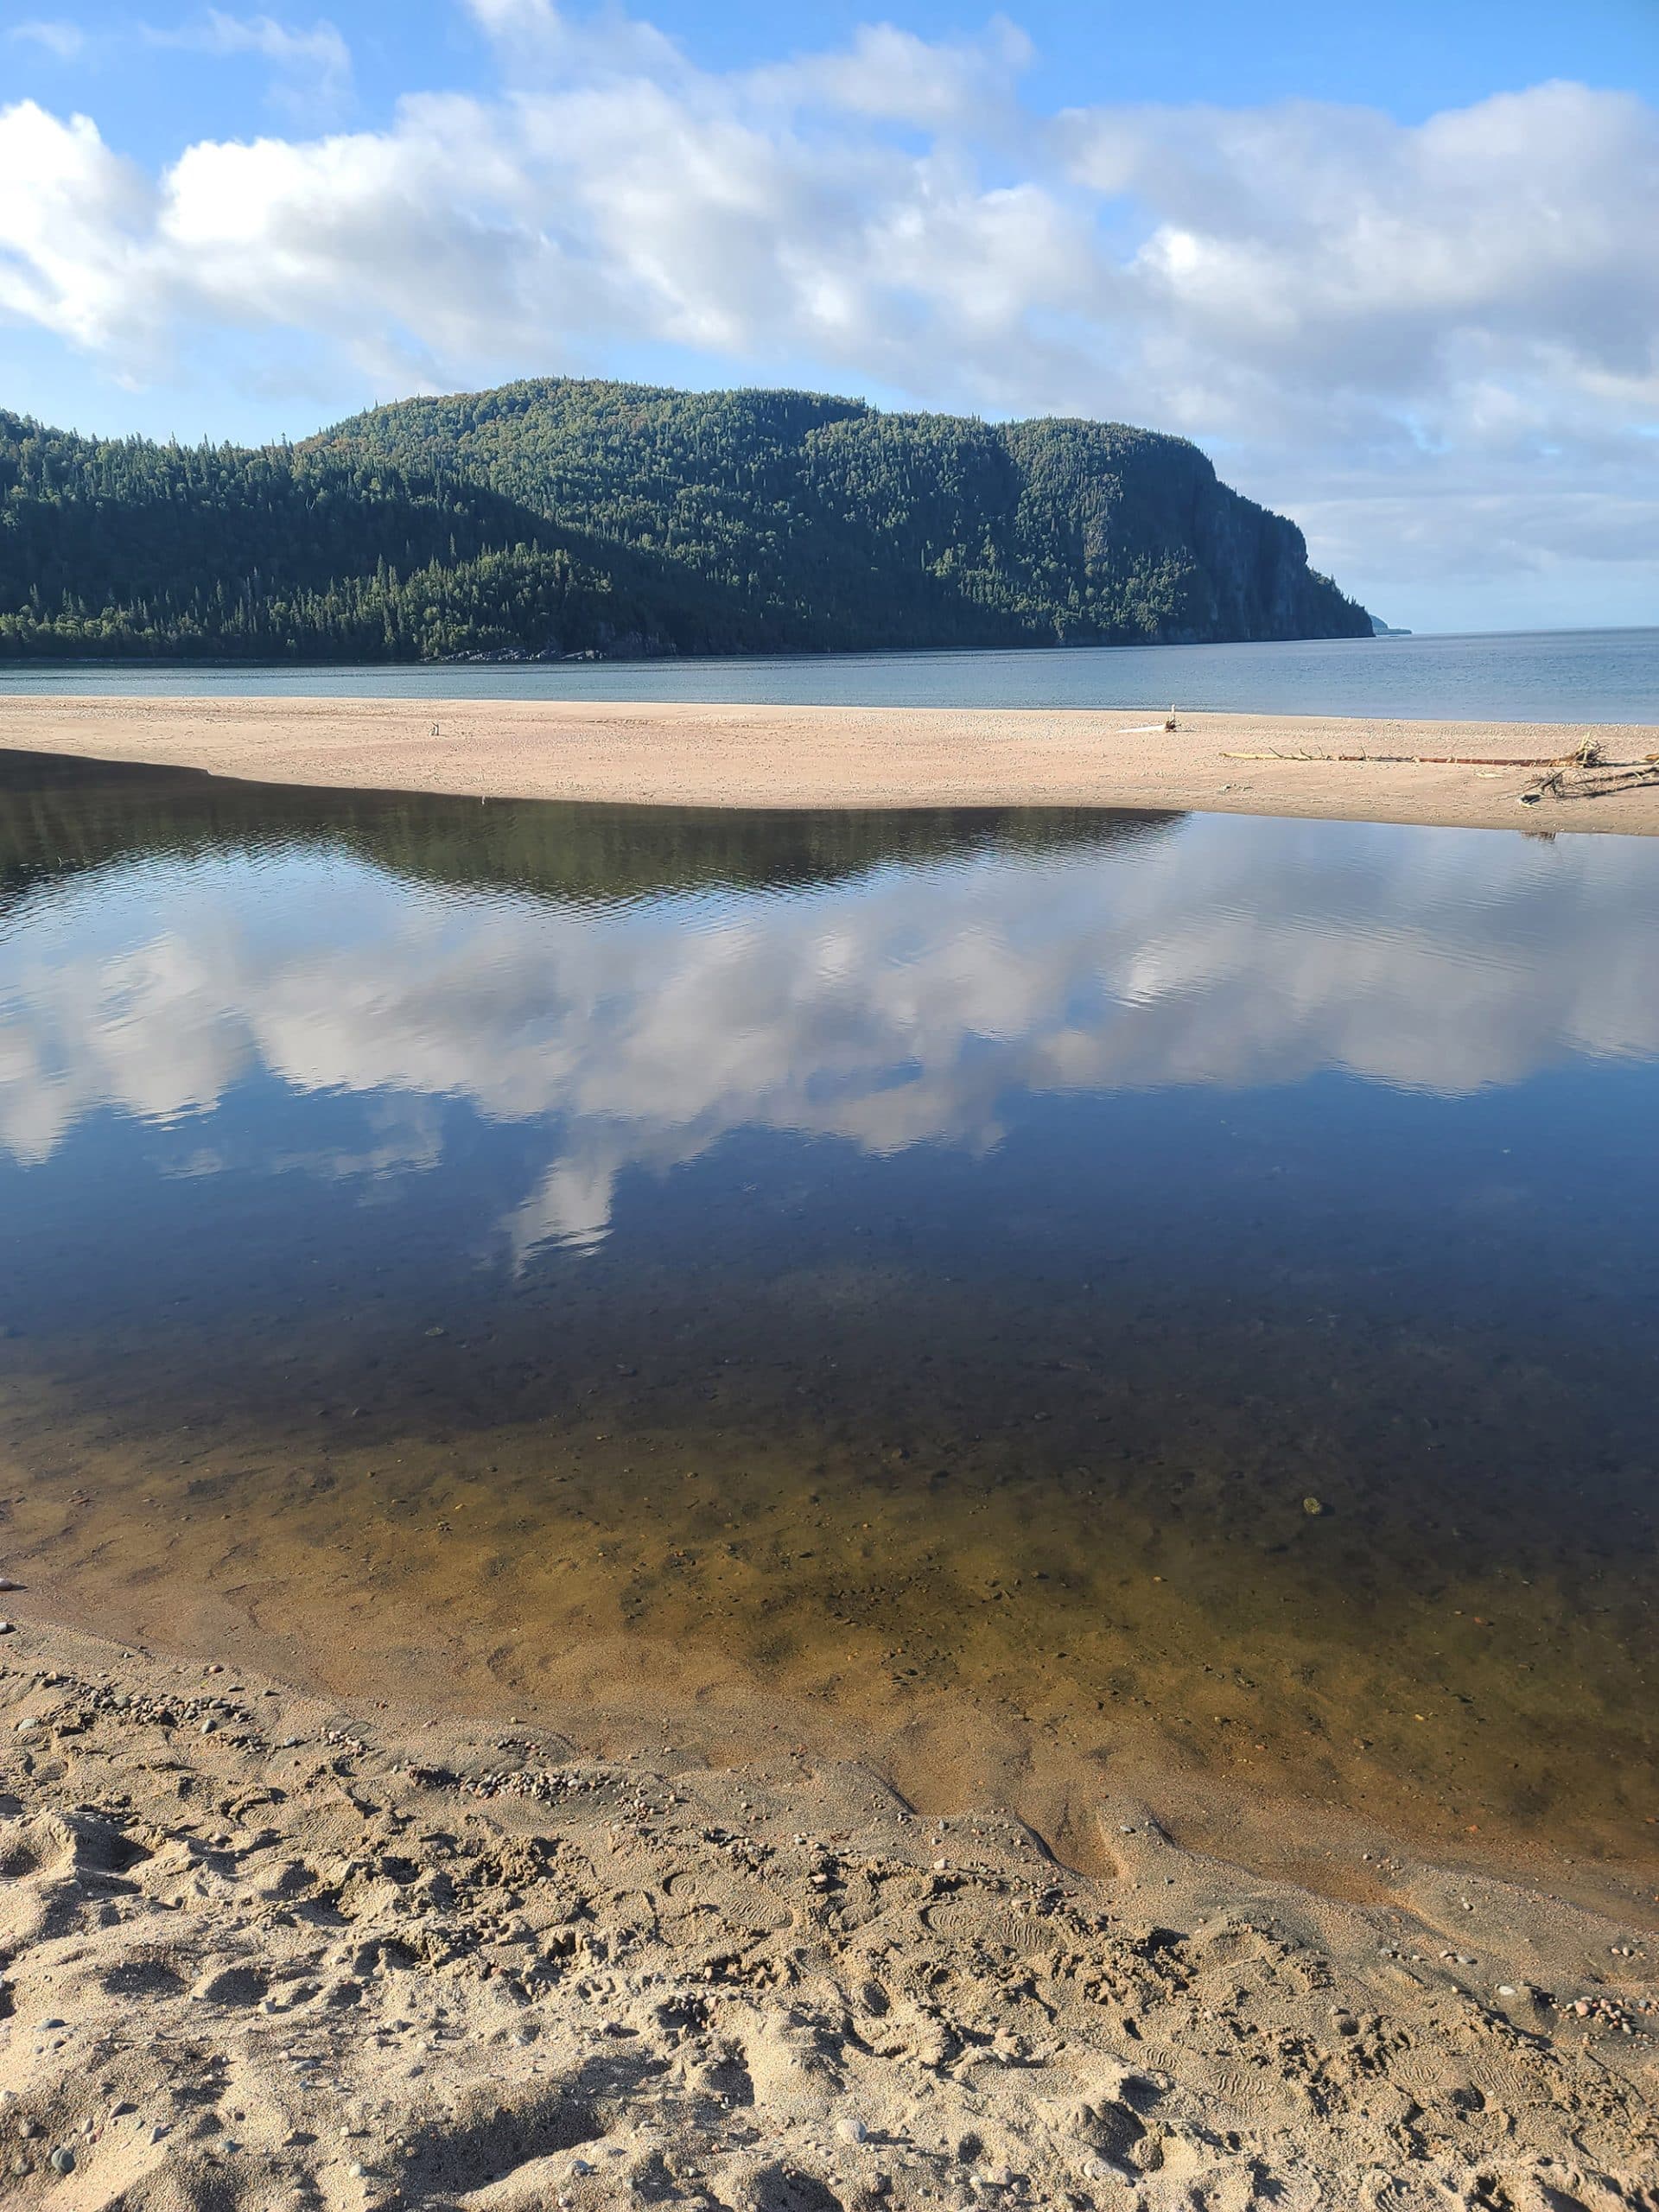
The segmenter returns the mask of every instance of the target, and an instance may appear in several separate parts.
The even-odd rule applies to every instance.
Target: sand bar
[[[169,1661],[24,1620],[0,1650],[0,2100],[8,2202],[22,2208],[432,2207],[438,2212],[597,2212],[674,2204],[710,2212],[898,2212],[978,2204],[1151,2212],[1649,2207],[1659,2161],[1659,1982],[1641,1929],[1405,1854],[1351,1850],[1324,1897],[1180,1848],[1148,1806],[1117,1795],[1099,1808],[1108,1870],[1092,1880],[1058,1869],[1017,1821],[992,1811],[922,1821],[869,1770],[782,1748],[769,1767],[722,1771],[655,1746],[605,1757],[531,1726],[478,1735],[377,1705],[324,1704],[232,1665]]]
[[[1641,764],[1659,751],[1659,725],[1600,727],[1180,715],[1173,734],[1144,713],[664,704],[261,698],[62,698],[0,696],[0,747],[193,768],[257,781],[530,798],[746,807],[1087,805],[1228,811],[1478,827],[1659,834],[1659,772],[1642,771],[1642,788],[1520,802],[1541,772],[1529,763],[1569,755],[1588,737],[1611,762]],[[1428,755],[1483,765],[1438,765]]]

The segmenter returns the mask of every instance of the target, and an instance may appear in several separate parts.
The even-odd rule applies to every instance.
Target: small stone
[[[34,1732],[39,1731],[44,1724],[39,1716],[30,1715],[22,1718],[15,1724],[15,1732],[21,1734]]]
[[[7,1635],[15,1632],[15,1624],[8,1619],[0,1618],[0,1635]]]
[[[353,2178],[361,2178],[365,2177],[366,2169],[360,2160],[353,2160],[348,2166],[347,2171],[348,2176]]]
[[[1501,1997],[1507,1998],[1514,1998],[1517,1993],[1516,1988],[1510,1985],[1504,1984],[1497,1986],[1496,1993]]]
[[[60,2175],[67,2175],[75,2170],[77,2162],[73,2150],[67,2145],[60,2145],[49,2154],[48,2164],[54,2171]]]
[[[210,1716],[201,1721],[199,1732],[205,1736],[216,1732],[217,1721]]]
[[[1304,1513],[1311,1516],[1316,1516],[1324,1513],[1325,1510],[1324,1503],[1317,1496],[1309,1495],[1304,1497],[1301,1502]]]
[[[840,2140],[849,2145],[859,2145],[866,2141],[868,2132],[861,2120],[854,2115],[840,2120],[836,2126],[836,2133]]]

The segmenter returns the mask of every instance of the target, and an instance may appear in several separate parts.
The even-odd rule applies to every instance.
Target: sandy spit
[[[1187,809],[1452,825],[1659,833],[1659,772],[1639,789],[1520,803],[1539,771],[1518,765],[1435,766],[1424,754],[1510,764],[1567,755],[1589,736],[1611,761],[1637,763],[1659,752],[1659,726],[1610,728],[1180,715],[1174,734],[1142,714],[558,702],[228,698],[104,698],[0,697],[0,747],[186,766],[254,780],[500,797],[744,807],[869,807],[1058,804]]]
[[[1059,1870],[1017,1821],[993,1813],[924,1821],[857,1764],[717,1770],[652,1753],[600,1764],[536,1730],[471,1738],[448,1725],[328,1706],[236,1668],[181,1664],[26,1621],[0,1655],[0,2200],[20,2208],[461,2208],[477,2212],[683,2205],[729,2212],[871,2212],[976,2204],[1173,2212],[1470,2207],[1471,2212],[1572,2212],[1659,2205],[1659,1982],[1640,1934],[1546,1897],[1400,1856],[1366,1856],[1343,1904],[1176,1848],[1148,1807],[1116,1799],[1100,1813],[1110,1872],[1092,1881]]]

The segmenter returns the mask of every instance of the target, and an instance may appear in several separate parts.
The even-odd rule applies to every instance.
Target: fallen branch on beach
[[[1260,761],[1272,760],[1368,765],[1450,765],[1501,769],[1564,768],[1591,765],[1621,765],[1585,762],[1578,754],[1558,756],[1483,756],[1388,755],[1370,753],[1335,753],[1274,750],[1264,752],[1223,752],[1223,759]]]
[[[1585,764],[1575,761],[1551,765],[1550,772],[1518,796],[1520,804],[1535,806],[1547,796],[1561,800],[1593,798],[1636,790],[1659,789],[1659,754],[1651,754],[1639,761],[1626,763],[1596,762]],[[1583,779],[1576,783],[1567,780],[1576,769]]]
[[[1274,749],[1252,752],[1226,751],[1220,756],[1227,760],[1383,766],[1459,766],[1492,773],[1510,770],[1542,770],[1547,772],[1517,796],[1519,804],[1535,806],[1547,796],[1562,800],[1599,797],[1624,791],[1659,788],[1659,753],[1649,754],[1637,761],[1607,761],[1595,741],[1586,737],[1572,753],[1552,756],[1498,756],[1393,755],[1371,753],[1342,753]]]

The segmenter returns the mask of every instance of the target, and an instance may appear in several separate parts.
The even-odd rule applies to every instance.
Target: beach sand
[[[513,2212],[674,2204],[738,2212],[853,2212],[973,2204],[1183,2212],[1464,2206],[1480,2212],[1570,2212],[1659,2204],[1659,1993],[1651,1937],[1541,1893],[1393,1853],[1356,1853],[1320,1896],[1178,1848],[1144,1802],[1102,1803],[1103,1874],[1068,1874],[1007,1815],[918,1818],[868,1769],[789,1751],[766,1765],[723,1771],[654,1750],[601,1762],[531,1728],[473,1734],[414,1714],[327,1706],[238,1669],[160,1658],[23,1619],[0,1648],[0,2195],[19,2208],[431,2207]]]
[[[1180,715],[1173,734],[1147,714],[461,701],[24,696],[0,699],[0,747],[137,762],[153,762],[263,781],[530,798],[749,807],[1080,805],[1233,811],[1463,826],[1659,833],[1659,772],[1640,766],[1659,751],[1659,727],[1610,728]],[[1567,795],[1521,803],[1541,772],[1519,764],[1569,755],[1588,737],[1611,762],[1637,764],[1643,787],[1590,794],[1603,778],[1569,777]],[[1437,766],[1424,754],[1516,765]]]

